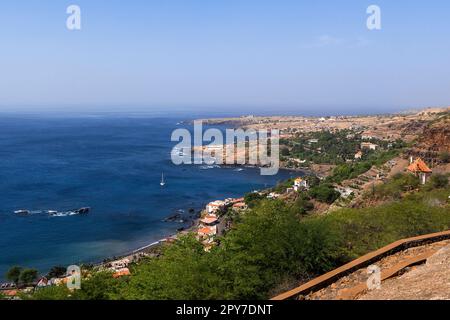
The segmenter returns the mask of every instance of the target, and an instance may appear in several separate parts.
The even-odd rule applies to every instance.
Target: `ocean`
[[[191,125],[178,123],[189,118],[161,117],[139,114],[92,114],[88,115],[36,114],[0,114],[0,279],[4,279],[5,274],[10,267],[16,265],[38,269],[43,275],[53,266],[97,262],[109,257],[120,255],[176,233],[176,229],[187,226],[177,222],[163,222],[165,218],[179,210],[200,209],[209,201],[231,197],[239,197],[252,190],[269,187],[296,174],[282,170],[275,176],[261,176],[258,168],[230,168],[187,165],[177,166],[171,163],[170,152],[175,143],[170,141],[172,130]],[[90,206],[91,212],[86,215],[74,215],[48,216],[47,210],[64,212]],[[15,215],[14,210],[28,209],[33,213],[26,216]],[[165,176],[166,186],[160,187],[161,173]]]

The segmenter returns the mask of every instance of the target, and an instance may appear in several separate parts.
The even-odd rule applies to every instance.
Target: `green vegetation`
[[[299,213],[299,214],[303,215],[314,209],[314,205],[310,202],[311,198],[307,195],[309,194],[301,193],[295,201],[292,207],[292,209]]]
[[[33,283],[38,277],[38,271],[34,269],[23,268],[19,266],[14,266],[7,272],[6,277],[9,280],[15,283],[17,285],[15,286],[23,285],[27,285]]]
[[[249,208],[252,208],[260,201],[265,198],[264,196],[257,192],[250,192],[252,193],[247,193],[244,197],[244,201]]]
[[[47,277],[48,279],[60,277],[66,274],[66,268],[62,266],[55,266],[53,267],[52,267],[47,275]]]
[[[309,195],[314,198],[321,202],[327,203],[330,204],[334,202],[340,195],[340,193],[334,189],[333,185],[328,183],[323,183],[319,185],[310,189],[309,191]]]
[[[273,189],[272,187],[272,191],[278,193],[285,193],[287,188],[291,188],[294,182],[294,178],[292,178],[287,180],[286,180],[277,184]]]
[[[426,187],[429,190],[437,188],[444,188],[448,186],[449,184],[448,175],[439,174],[435,174],[431,176],[429,181]]]
[[[205,252],[202,246],[192,235],[184,236],[174,244],[165,246],[161,257],[147,259],[132,267],[132,277],[114,280],[109,273],[99,273],[82,281],[82,289],[69,294],[64,287],[41,289],[30,298],[37,299],[133,299],[265,299],[276,293],[287,284],[294,285],[301,279],[319,275],[368,252],[401,238],[450,229],[450,209],[447,197],[450,192],[448,188],[408,193],[399,199],[380,206],[361,209],[343,209],[326,216],[303,216],[298,207],[309,202],[307,197],[301,198],[294,204],[280,201],[254,200],[253,208],[246,212],[220,242],[220,246],[212,248],[210,252]],[[398,176],[391,184],[402,188],[415,182],[404,176]]]
[[[360,134],[351,130],[341,130],[336,132],[329,132],[325,131],[309,133],[304,135],[300,135],[294,138],[288,139],[280,139],[280,148],[281,160],[287,162],[289,167],[298,167],[300,164],[289,159],[298,159],[306,161],[302,166],[307,166],[311,163],[320,164],[327,164],[342,165],[347,163],[347,160],[353,160],[355,154],[361,147],[362,141],[375,143],[379,146],[380,150],[374,151],[365,150],[362,159],[373,165],[381,165],[397,154],[399,150],[407,146],[403,141],[399,140],[392,142],[376,139],[366,140],[362,140]]]
[[[445,188],[449,185],[448,175],[437,174],[433,174],[425,185],[420,185],[419,178],[411,174],[404,174],[400,173],[393,176],[389,182],[376,186],[373,191],[365,195],[366,198],[370,198],[380,200],[397,200],[401,199],[411,191],[419,189],[424,191],[428,191]]]
[[[20,275],[22,271],[22,268],[18,266],[12,266],[14,267],[10,268],[6,275],[6,279],[7,279],[15,283],[16,285],[17,286],[19,282]]]
[[[419,178],[411,174],[402,174],[400,173],[393,176],[391,180],[388,182],[375,187],[373,191],[370,195],[366,195],[366,197],[371,197],[377,199],[383,200],[392,199],[401,199],[404,192],[413,190],[418,188],[420,184]]]
[[[386,151],[372,152],[367,156],[367,158],[361,161],[353,163],[347,163],[337,166],[329,177],[327,177],[327,181],[336,183],[340,183],[345,180],[349,179],[353,179],[366,172],[371,169],[372,166],[380,167],[388,161],[394,158],[400,154],[400,150],[390,150]]]
[[[21,273],[20,272],[19,283],[20,283],[24,285],[32,284],[33,282],[37,280],[38,276],[38,271],[35,269],[23,269]]]
[[[450,153],[448,152],[442,152],[440,155],[440,160],[444,163],[450,163]]]

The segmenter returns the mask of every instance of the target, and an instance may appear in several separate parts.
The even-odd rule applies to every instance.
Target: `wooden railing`
[[[450,239],[450,229],[448,231],[433,233],[405,239],[399,240],[375,251],[369,253],[327,273],[312,280],[296,288],[272,298],[271,300],[280,300],[297,299],[301,296],[304,296],[326,287],[341,278],[361,268],[367,267],[375,262],[380,260],[384,257],[411,247],[414,247],[447,239]]]

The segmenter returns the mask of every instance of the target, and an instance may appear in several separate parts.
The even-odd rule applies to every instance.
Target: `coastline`
[[[84,265],[102,268],[113,263],[124,259],[128,259],[132,262],[146,256],[150,256],[155,253],[151,251],[165,244],[175,240],[180,235],[194,232],[198,227],[200,219],[200,213],[205,209],[198,210],[194,209],[197,217],[190,220],[190,226],[182,230],[171,233],[162,238],[139,247],[135,249],[131,249],[121,254],[111,256],[107,256],[100,261],[90,262],[80,262],[81,265]],[[280,167],[280,170],[291,172],[300,172],[306,175],[312,171],[310,170],[295,168],[286,168]],[[230,165],[222,168],[238,168],[243,166],[257,170],[258,166],[240,165]],[[264,192],[271,188],[275,187],[275,184],[262,189],[250,190],[245,193],[253,191]],[[203,201],[201,206],[203,209],[208,201]],[[168,215],[165,220],[170,217]],[[167,221],[165,222],[169,223],[171,222]]]

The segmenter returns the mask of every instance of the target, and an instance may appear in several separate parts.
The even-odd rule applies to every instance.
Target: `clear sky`
[[[1,0],[0,8],[0,110],[28,109],[35,110],[53,109],[66,110],[102,109],[107,110],[174,110],[194,108],[209,110],[236,110],[242,112],[262,110],[278,113],[285,111],[305,112],[310,110],[336,113],[352,110],[364,112],[393,110],[426,106],[450,105],[450,1],[390,0],[315,0],[308,1],[294,0],[83,0]],[[80,5],[82,30],[70,32],[66,27],[66,8],[72,4]],[[382,30],[369,31],[366,26],[366,8],[374,3],[381,8]]]

